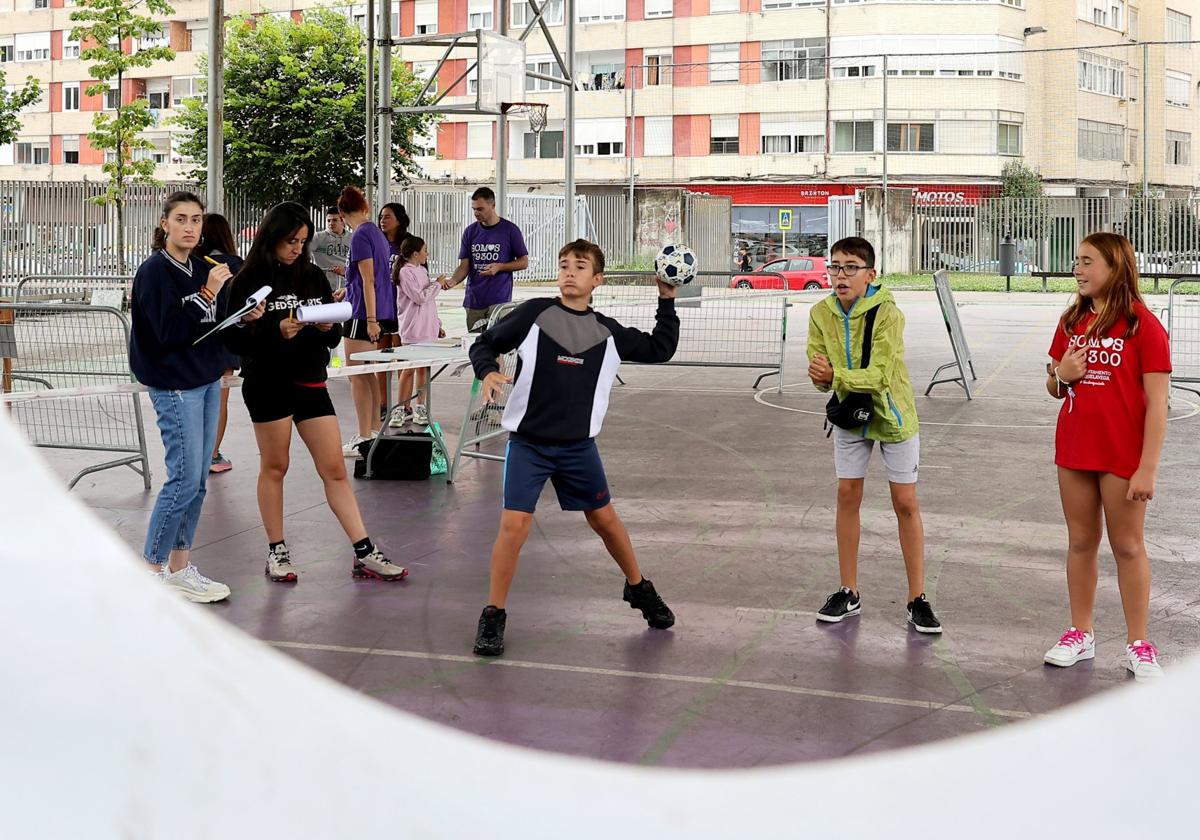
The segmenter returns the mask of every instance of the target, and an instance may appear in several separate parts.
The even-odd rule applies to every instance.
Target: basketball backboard
[[[425,95],[437,89],[435,81],[449,61],[463,61],[466,66],[461,75],[443,81],[442,92],[422,105],[397,104],[393,110],[398,113],[413,112],[474,113],[497,116],[504,112],[504,104],[525,100],[526,46],[524,41],[500,35],[490,30],[479,29],[461,33],[426,35],[393,40],[392,44],[404,47],[436,47],[442,50],[441,59],[434,70]],[[473,101],[444,102],[465,78],[468,96],[473,97]],[[454,98],[459,100],[461,93],[454,93]]]
[[[476,105],[479,113],[501,114],[503,103],[510,103],[525,100],[526,45],[523,41],[499,35],[489,30],[477,30],[478,40],[478,80]]]

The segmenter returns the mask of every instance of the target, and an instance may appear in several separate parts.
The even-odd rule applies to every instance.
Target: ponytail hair
[[[163,203],[159,224],[155,226],[152,241],[152,250],[164,250],[166,246],[166,234],[162,227],[162,222],[169,218],[172,211],[179,205],[189,203],[197,205],[203,213],[205,206],[203,202],[195,193],[184,191],[178,191],[169,195]]]
[[[410,257],[423,249],[426,244],[425,240],[415,235],[408,235],[403,240],[399,248],[402,259],[395,260],[392,272],[393,285],[400,286],[400,273],[402,268],[407,262]]]
[[[337,200],[337,207],[340,212],[344,214],[351,213],[366,213],[370,208],[362,191],[356,187],[352,186],[347,186],[342,191]]]

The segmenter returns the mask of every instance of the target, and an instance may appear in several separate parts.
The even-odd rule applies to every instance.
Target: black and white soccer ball
[[[691,282],[696,275],[698,268],[697,258],[692,250],[685,245],[675,244],[668,244],[661,249],[654,261],[655,269],[658,279],[664,283],[678,287]]]

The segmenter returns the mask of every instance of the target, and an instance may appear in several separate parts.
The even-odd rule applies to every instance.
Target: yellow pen
[[[204,260],[214,266],[222,264],[209,256],[205,255],[203,258]]]

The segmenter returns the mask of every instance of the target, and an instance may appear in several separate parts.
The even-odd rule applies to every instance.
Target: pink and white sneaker
[[[1152,643],[1142,640],[1137,640],[1126,646],[1125,666],[1134,676],[1137,681],[1160,678],[1164,675],[1162,669],[1158,662],[1158,651]]]
[[[1045,654],[1043,661],[1047,664],[1062,667],[1069,667],[1080,661],[1094,658],[1095,654],[1094,633],[1081,631],[1074,627],[1070,627],[1060,638],[1056,645]]]

